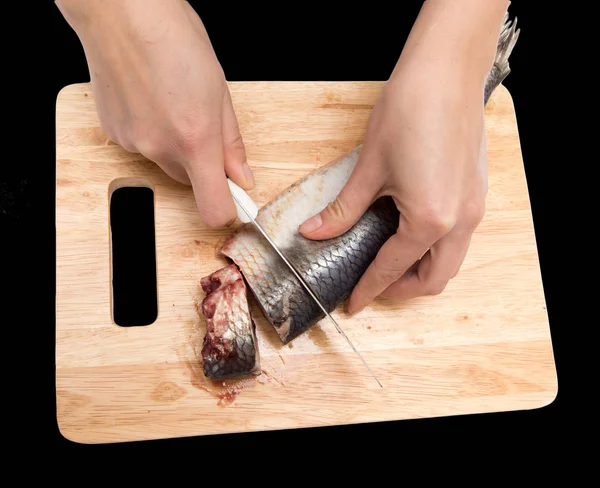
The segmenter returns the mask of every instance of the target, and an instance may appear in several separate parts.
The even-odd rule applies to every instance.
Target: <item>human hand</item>
[[[192,186],[201,220],[211,228],[226,225],[236,219],[236,211],[226,179],[226,174],[237,184],[247,190],[254,186],[253,174],[246,162],[245,148],[224,75],[200,18],[185,0],[84,0],[56,0],[57,5],[81,41],[88,63],[95,101],[102,128],[110,139],[128,151],[139,153],[153,161],[168,175],[177,181]]]
[[[481,58],[473,59],[472,52],[461,57],[460,47],[473,45],[466,42],[452,45],[452,37],[444,34],[441,26],[439,40],[432,33],[436,9],[445,2],[427,2],[397,65],[372,112],[357,165],[338,197],[319,214],[303,224],[299,230],[306,238],[323,239],[335,237],[350,229],[377,198],[387,195],[392,196],[400,213],[398,231],[383,246],[352,292],[348,304],[348,311],[353,314],[361,310],[377,296],[398,300],[441,293],[453,277],[458,273],[469,247],[472,235],[484,216],[487,187],[487,166],[484,121],[484,88],[487,72],[492,64],[496,47],[493,28],[483,44]],[[496,1],[493,20],[499,27],[503,12]],[[443,14],[451,17],[453,13],[447,10]],[[456,11],[457,18],[465,14]],[[443,21],[452,22],[447,16]]]

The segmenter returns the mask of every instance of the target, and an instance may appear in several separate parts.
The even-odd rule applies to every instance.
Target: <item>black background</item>
[[[0,179],[0,227],[3,246],[14,243],[14,248],[7,251],[3,270],[18,269],[14,279],[24,292],[19,298],[26,304],[27,316],[19,315],[20,330],[31,336],[27,344],[43,347],[41,355],[31,352],[27,367],[35,368],[35,380],[24,385],[17,379],[18,386],[36,394],[35,404],[22,401],[18,410],[29,418],[25,428],[38,443],[49,441],[63,447],[95,448],[71,443],[60,435],[56,422],[54,351],[55,247],[54,216],[55,141],[54,124],[56,95],[65,85],[89,81],[86,61],[79,41],[52,2],[38,2],[40,25],[33,29],[33,22],[20,31],[17,62],[7,68],[21,81],[23,103],[8,99],[5,104],[15,109],[15,127],[11,129],[15,144],[20,138],[21,159],[15,160],[9,155],[3,164]],[[510,7],[511,17],[517,16],[521,35],[510,60],[512,72],[504,83],[514,99],[537,240],[560,386],[557,399],[546,408],[530,411],[311,429],[193,438],[135,443],[135,447],[157,445],[189,445],[212,448],[261,443],[276,445],[283,441],[315,443],[340,443],[362,441],[372,447],[378,438],[394,438],[408,431],[456,431],[472,429],[482,432],[488,429],[527,438],[534,431],[556,430],[563,425],[562,416],[569,388],[562,358],[562,337],[569,320],[570,303],[565,298],[567,291],[561,254],[566,238],[556,231],[556,223],[564,214],[564,187],[557,199],[557,192],[564,180],[564,173],[555,161],[558,156],[558,130],[549,114],[545,94],[551,88],[544,82],[552,72],[551,56],[558,43],[548,42],[556,25],[546,20],[537,2],[517,0]],[[244,2],[236,6],[223,2],[192,2],[203,19],[228,80],[384,80],[390,75],[421,4],[417,1],[393,2],[393,11],[383,2],[367,2],[354,9],[345,4],[331,2],[279,4],[276,9]],[[37,51],[33,54],[30,42],[32,37],[38,38]],[[10,252],[20,252],[24,259],[8,258]]]

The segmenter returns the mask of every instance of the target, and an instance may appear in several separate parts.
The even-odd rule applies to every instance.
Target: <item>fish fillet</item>
[[[260,375],[260,360],[256,335],[256,328],[250,313],[247,297],[247,291],[243,278],[235,265],[229,265],[201,279],[201,286],[206,294],[197,312],[206,318],[206,332],[201,353],[204,373],[206,377],[214,380],[223,379],[245,375]]]
[[[274,199],[261,208],[256,219],[296,268],[330,313],[347,298],[382,246],[397,230],[400,215],[391,197],[383,197],[373,203],[353,228],[339,237],[323,241],[315,241],[304,238],[298,231],[299,224],[322,210],[335,199],[347,181],[357,162],[362,146],[358,147],[334,161],[312,172],[283,191]],[[220,253],[239,268],[266,319],[275,329],[282,343],[287,344],[324,318],[324,314],[274,250],[252,224],[242,224],[220,249]],[[515,22],[509,20],[507,11],[498,42],[496,60],[485,85],[484,100],[486,104],[494,90],[510,72],[508,60],[519,35]],[[227,303],[219,305],[227,309]]]

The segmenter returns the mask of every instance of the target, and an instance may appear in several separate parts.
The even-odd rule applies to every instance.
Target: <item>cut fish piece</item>
[[[242,276],[236,266],[232,264],[221,269],[201,279],[201,285],[206,294],[197,312],[206,318],[206,332],[201,353],[204,375],[213,380],[217,380],[235,377],[243,375],[260,375],[260,361],[255,324],[250,313],[247,297],[247,289]]]

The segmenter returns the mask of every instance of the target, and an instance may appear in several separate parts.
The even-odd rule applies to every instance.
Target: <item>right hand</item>
[[[200,18],[186,0],[55,0],[63,15],[80,39],[87,59],[95,102],[102,128],[110,139],[128,151],[141,154],[158,165],[165,173],[178,182],[192,186],[201,220],[211,228],[232,224],[236,217],[236,210],[225,176],[247,190],[254,188],[252,173],[246,161],[245,148],[224,75]]]

